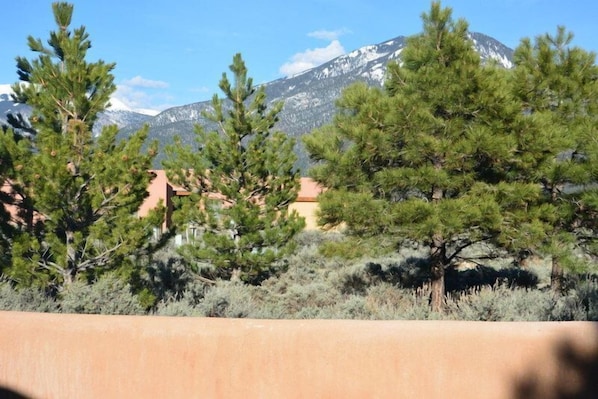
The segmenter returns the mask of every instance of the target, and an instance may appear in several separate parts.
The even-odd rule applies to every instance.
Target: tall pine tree
[[[595,244],[596,201],[598,178],[595,165],[598,160],[598,147],[595,143],[598,132],[598,68],[595,64],[595,55],[572,45],[573,34],[559,26],[555,35],[546,34],[536,37],[534,41],[523,39],[514,54],[513,88],[527,115],[544,121],[545,155],[532,167],[527,169],[526,178],[542,186],[544,202],[554,207],[559,217],[544,241],[543,252],[552,256],[552,286],[557,292],[561,289],[564,270],[580,264],[580,259],[573,254],[585,252]]]
[[[409,38],[402,54],[402,63],[389,65],[385,91],[358,84],[345,91],[338,103],[338,112],[332,124],[305,137],[305,143],[311,158],[319,163],[311,172],[312,177],[329,189],[320,196],[320,223],[332,225],[345,224],[351,234],[394,235],[398,240],[406,238],[425,244],[428,248],[432,293],[431,303],[434,310],[442,310],[445,291],[445,271],[463,256],[463,250],[480,241],[493,242],[513,250],[534,244],[543,231],[543,219],[539,216],[531,220],[525,211],[526,204],[537,200],[540,194],[537,186],[514,180],[516,163],[512,162],[519,138],[535,129],[534,119],[525,119],[507,84],[507,72],[493,65],[483,66],[468,36],[467,23],[463,20],[453,21],[450,8],[442,8],[438,2],[433,2],[429,13],[423,15],[423,33]]]
[[[224,100],[215,95],[212,101],[212,111],[203,116],[216,125],[216,130],[208,131],[196,125],[197,150],[178,142],[168,148],[169,159],[164,162],[170,181],[185,188],[192,194],[183,199],[175,216],[180,229],[192,225],[200,229],[200,237],[183,247],[183,253],[196,264],[213,266],[212,276],[228,278],[237,272],[244,281],[258,282],[266,276],[275,262],[291,250],[293,236],[303,228],[304,222],[295,211],[289,212],[288,207],[296,198],[300,184],[298,171],[294,170],[294,141],[282,132],[273,131],[282,102],[268,107],[264,87],[255,88],[240,54],[236,54],[230,67],[234,81],[232,85],[224,72],[219,86],[225,96]]]
[[[12,130],[5,128],[0,131],[0,273],[10,262],[11,257],[10,254],[11,244],[14,239],[16,229],[12,219],[12,215],[9,210],[13,205],[14,201],[11,186],[11,179],[14,175],[12,160],[13,156],[8,145],[10,143],[15,143],[14,138],[14,134]]]
[[[153,228],[160,225],[162,216],[159,211],[144,219],[136,218],[136,212],[144,199],[151,177],[147,172],[156,153],[156,143],[151,144],[146,153],[142,149],[147,137],[147,128],[142,129],[125,140],[117,141],[117,126],[104,127],[98,138],[92,137],[92,128],[99,112],[105,110],[115,89],[111,73],[115,64],[85,61],[91,44],[84,26],[70,30],[74,5],[57,1],[51,5],[57,29],[51,33],[46,47],[40,39],[28,38],[29,48],[38,55],[34,60],[17,57],[18,74],[22,83],[14,84],[15,100],[32,106],[30,122],[34,135],[18,144],[3,136],[6,145],[14,149],[12,185],[13,195],[20,209],[20,235],[12,244],[12,261],[5,273],[20,285],[37,284],[61,289],[82,275],[89,278],[104,271],[125,266],[134,256],[149,251]],[[23,143],[29,144],[27,150],[23,150]]]

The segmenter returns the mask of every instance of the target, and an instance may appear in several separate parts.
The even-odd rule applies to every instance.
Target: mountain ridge
[[[284,101],[284,105],[275,128],[297,139],[296,151],[298,158],[297,166],[305,173],[310,164],[308,157],[300,141],[301,136],[331,121],[336,111],[335,102],[345,88],[356,81],[362,81],[370,85],[383,87],[387,64],[391,61],[399,61],[401,53],[406,44],[407,36],[399,36],[377,44],[365,46],[335,58],[318,66],[291,76],[282,78],[263,84],[268,102]],[[149,138],[158,140],[162,145],[172,142],[173,136],[178,134],[184,144],[195,144],[193,131],[195,124],[200,124],[209,129],[210,125],[201,115],[202,111],[210,109],[211,101],[202,101],[168,109],[149,120],[150,131]],[[481,33],[471,32],[470,37],[483,62],[494,60],[507,69],[512,67],[513,50],[491,37]],[[123,130],[123,137],[130,133],[131,126]]]
[[[269,104],[278,101],[283,101],[284,105],[275,128],[297,139],[296,151],[298,158],[297,167],[305,172],[309,166],[309,160],[300,140],[301,136],[331,121],[336,111],[335,102],[345,88],[356,81],[362,81],[369,85],[383,87],[388,61],[400,61],[400,55],[406,44],[407,36],[398,36],[392,39],[375,44],[361,47],[308,70],[263,84]],[[169,108],[153,116],[123,109],[110,109],[100,114],[93,133],[98,134],[102,126],[115,123],[121,130],[120,137],[124,138],[140,128],[145,124],[149,125],[148,140],[159,140],[161,148],[172,141],[177,134],[185,144],[194,144],[194,126],[199,123],[209,129],[213,128],[201,114],[211,108],[211,101],[207,100]],[[470,32],[470,39],[483,62],[493,60],[505,68],[511,68],[513,51],[497,40],[482,33]],[[0,123],[6,123],[6,112],[20,112],[27,116],[30,112],[26,105],[12,103],[0,89]],[[154,167],[160,168],[160,162],[164,154],[161,150]]]

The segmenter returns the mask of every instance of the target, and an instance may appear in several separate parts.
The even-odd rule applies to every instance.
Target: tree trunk
[[[553,292],[557,293],[561,293],[563,289],[564,272],[562,267],[557,257],[553,256],[552,260],[551,281],[551,288]]]
[[[435,312],[442,312],[444,307],[445,297],[445,264],[447,263],[446,252],[446,243],[441,233],[435,233],[432,238],[432,242],[430,247],[431,277],[431,309]],[[444,197],[444,192],[441,187],[435,186],[432,189],[432,202],[436,204],[440,203]],[[443,161],[442,157],[438,157],[434,162],[434,169],[438,172],[442,171]]]
[[[446,246],[444,241],[440,235],[436,234],[433,238],[430,248],[431,286],[431,307],[433,312],[442,312],[444,307],[445,297],[445,274],[446,252]]]
[[[74,237],[75,235],[73,231],[67,231],[65,235],[66,235],[66,268],[65,272],[63,276],[64,280],[63,284],[66,286],[70,285],[74,281],[76,274],[77,263],[76,250],[74,246]]]
[[[72,270],[70,269],[66,269],[61,273],[63,278],[63,281],[61,285],[63,287],[59,289],[61,289],[70,286],[74,281],[74,274]]]

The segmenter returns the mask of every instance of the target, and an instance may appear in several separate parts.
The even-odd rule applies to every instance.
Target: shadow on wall
[[[518,378],[515,384],[514,399],[593,399],[598,398],[598,328],[597,326],[592,337],[587,337],[594,342],[593,348],[589,351],[587,345],[583,351],[579,344],[570,340],[561,342],[555,346],[553,356],[559,363],[560,367],[554,378],[546,378],[537,371],[532,370]]]
[[[0,398],[3,399],[31,399],[31,398],[16,391],[9,388],[0,386]]]

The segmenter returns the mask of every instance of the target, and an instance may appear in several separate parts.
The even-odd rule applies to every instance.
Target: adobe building
[[[300,189],[296,201],[289,206],[289,211],[296,210],[299,215],[305,218],[305,230],[315,230],[319,228],[317,224],[317,218],[316,214],[318,207],[317,197],[322,191],[322,187],[312,179],[308,177],[302,177],[300,180]]]
[[[148,189],[149,195],[145,200],[138,212],[138,216],[142,217],[147,215],[151,209],[156,208],[161,200],[166,209],[166,217],[162,227],[163,232],[172,226],[172,215],[174,208],[173,198],[177,196],[182,196],[190,194],[187,191],[170,183],[167,178],[164,170],[153,170],[149,172],[155,175],[155,176]],[[305,217],[306,230],[313,230],[318,228],[317,224],[316,211],[318,206],[317,201],[318,194],[322,192],[322,188],[313,179],[303,176],[300,180],[300,189],[296,201],[289,206],[289,210],[296,210],[300,216]]]

